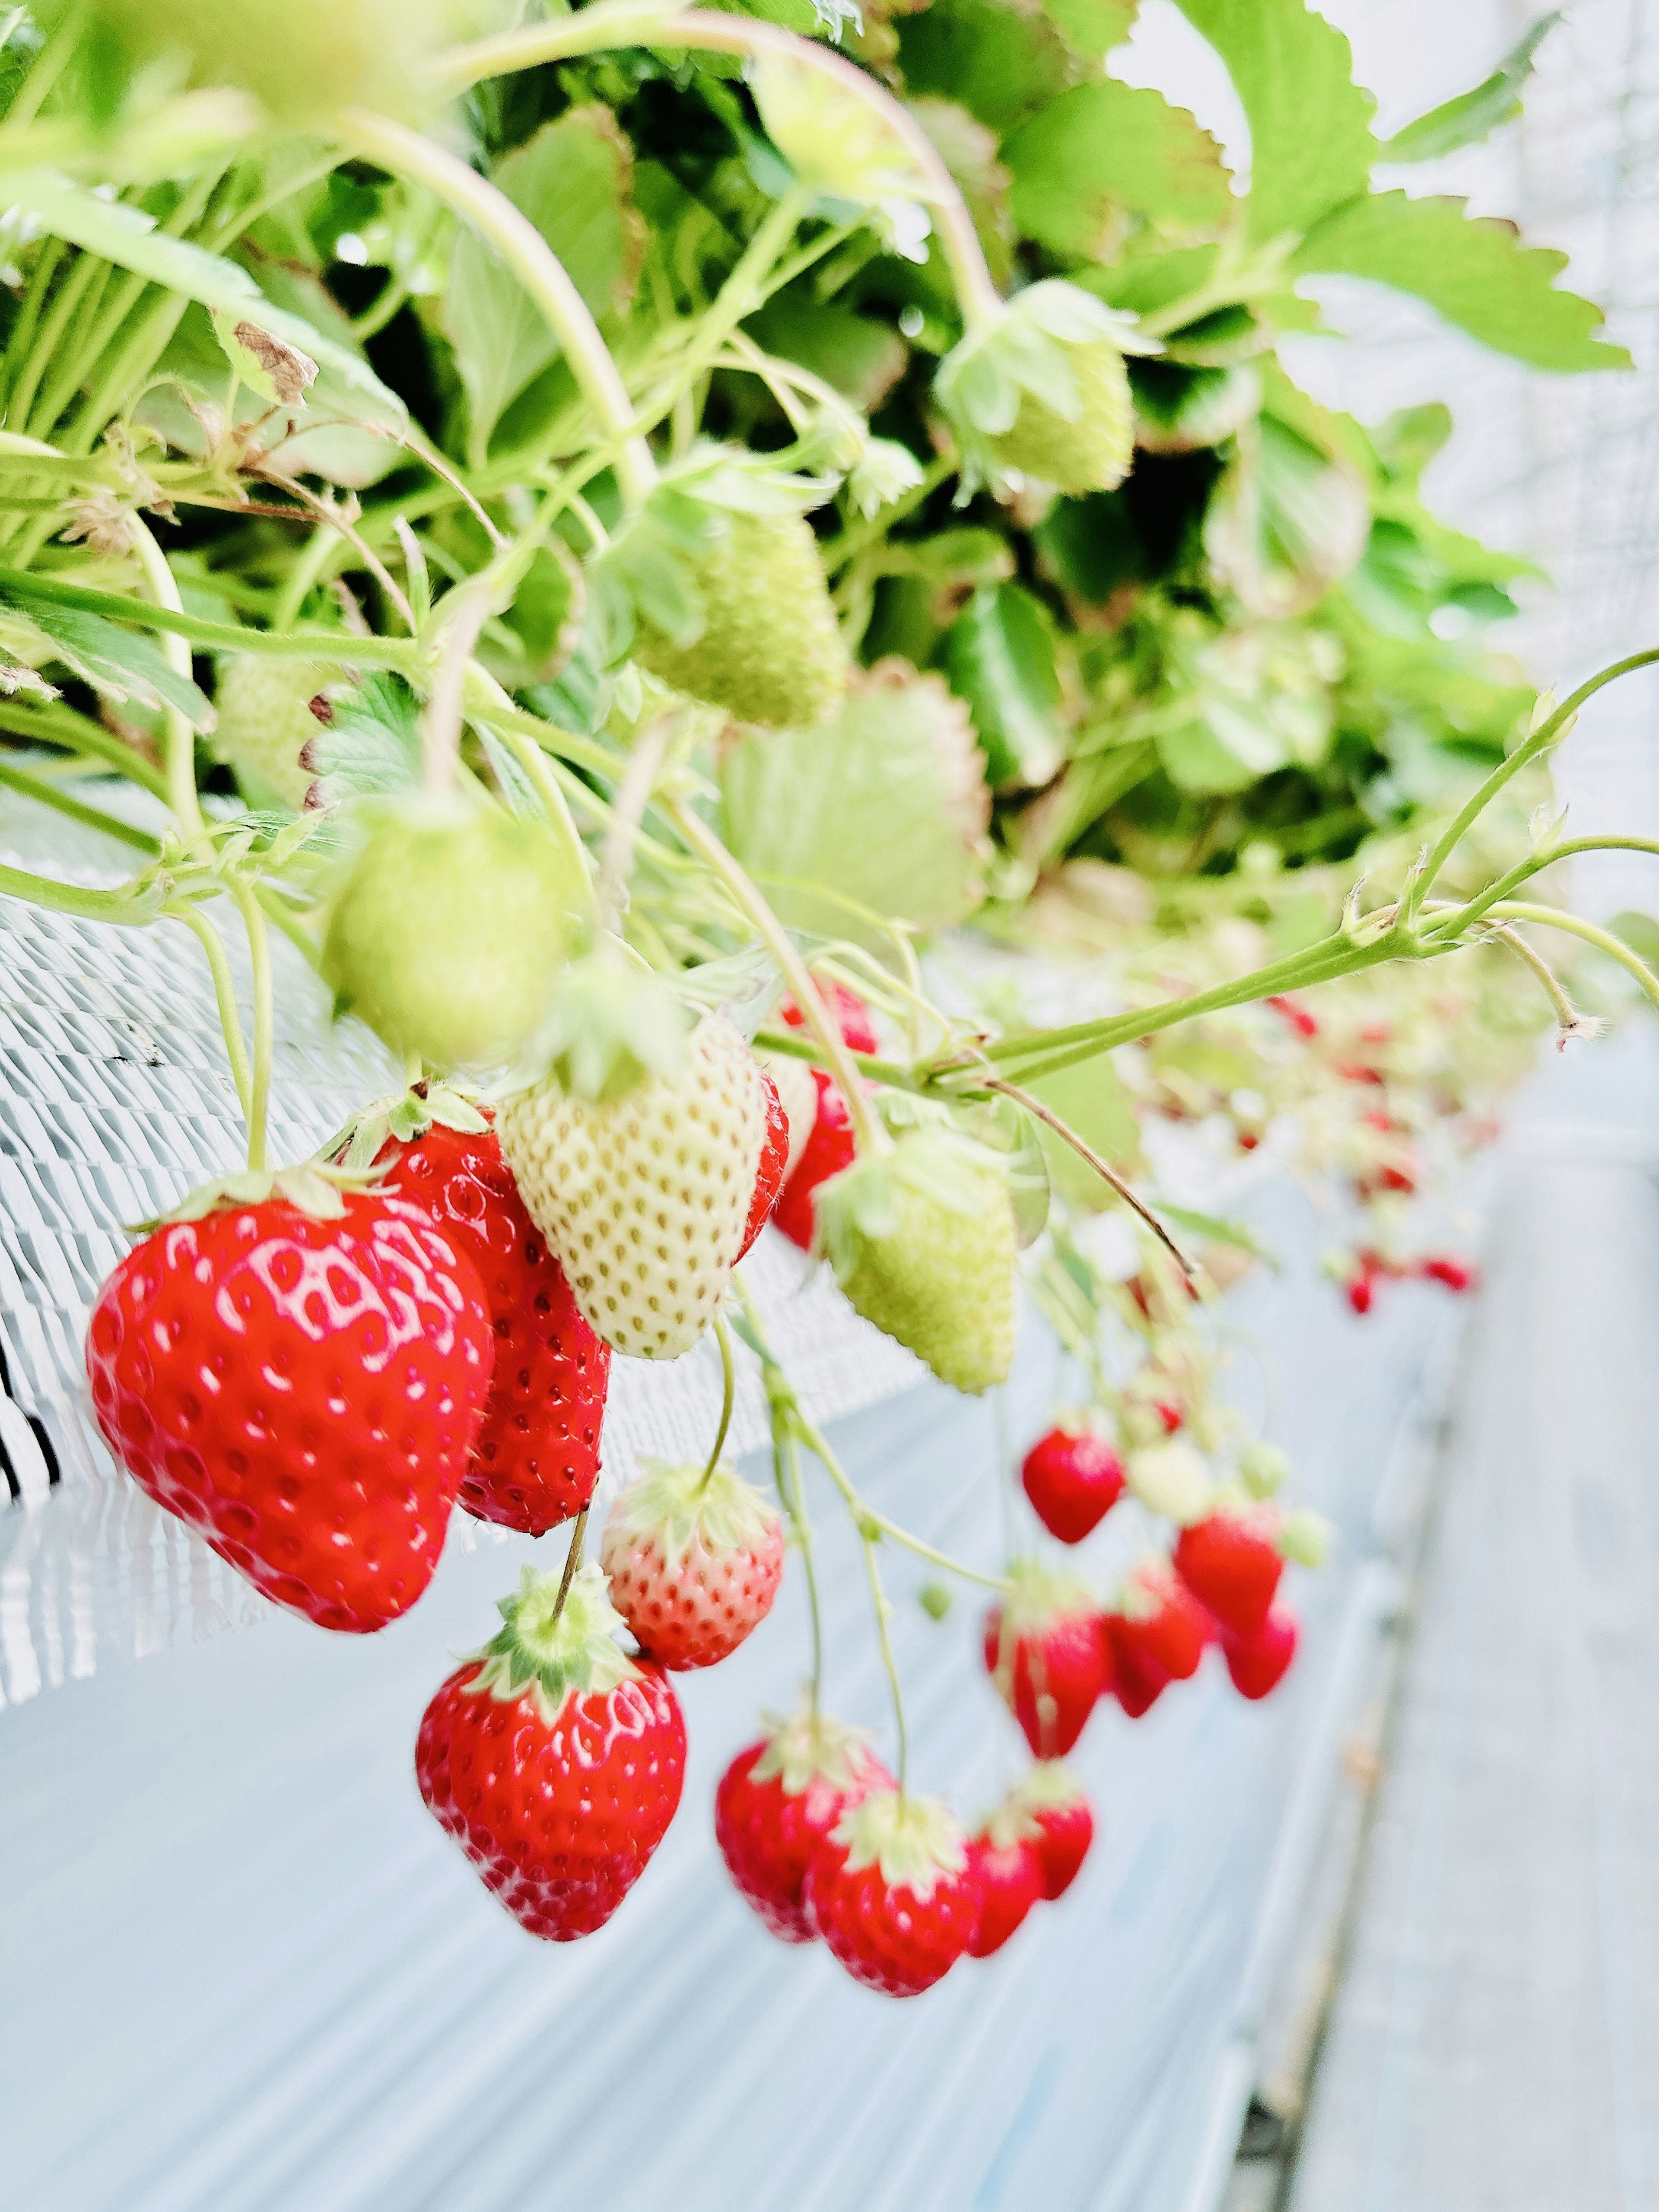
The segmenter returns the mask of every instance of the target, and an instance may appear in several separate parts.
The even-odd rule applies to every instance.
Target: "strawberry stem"
[[[186,838],[201,832],[204,825],[195,784],[195,732],[187,719],[173,706],[165,709],[163,754],[168,805]],[[135,514],[127,515],[128,526],[147,583],[157,604],[175,613],[182,612],[182,601],[173,574],[152,534]],[[188,683],[191,678],[191,655],[188,641],[175,634],[162,637],[161,650],[170,667]]]
[[[765,1338],[759,1310],[741,1273],[733,1271],[732,1285],[741,1310],[741,1328],[746,1340],[762,1362],[772,1441],[775,1483],[800,1551],[807,1585],[812,1658],[811,1690],[813,1719],[818,1712],[823,1661],[822,1616],[811,1525],[805,1507],[797,1436],[791,1417],[793,1394]]]
[[[247,1140],[246,1165],[251,1173],[263,1173],[266,1167],[266,1133],[269,1096],[274,1053],[274,1000],[269,939],[264,915],[246,881],[234,872],[227,877],[228,888],[241,915],[248,942],[252,975],[253,1012],[253,1048],[249,1102],[246,1115]]]
[[[590,1508],[585,1505],[576,1516],[550,1626],[556,1626],[562,1616],[574,1577],[582,1561],[586,1530]]]
[[[900,1798],[904,1796],[908,1771],[908,1735],[901,1683],[890,1641],[889,1622],[891,1608],[885,1597],[875,1555],[878,1538],[862,1527],[860,1531],[883,1665],[887,1676],[893,1709],[897,1743],[896,1778]]]
[[[717,1310],[712,1322],[722,1363],[722,1397],[720,1413],[714,1443],[697,1486],[699,1496],[707,1488],[720,1462],[730,1427],[734,1406],[735,1387],[734,1361],[729,1331],[723,1313]]]
[[[1033,1094],[1003,1079],[988,1078],[984,1087],[1011,1099],[1043,1123],[1075,1151],[1146,1224],[1162,1242],[1189,1280],[1194,1277],[1194,1269],[1154,1213],[1137,1196],[1127,1182],[1085,1142],[1061,1117]]]
[[[210,968],[228,1058],[245,1124],[251,1119],[253,1093],[252,1079],[233,977],[223,941],[216,927],[191,901],[182,899],[164,910],[191,930],[201,944]]]
[[[1574,915],[1548,907],[1508,900],[1493,906],[1488,913],[1503,920],[1526,921],[1558,929],[1595,947],[1620,965],[1635,979],[1651,1004],[1659,1006],[1659,981],[1635,951],[1614,934]]]

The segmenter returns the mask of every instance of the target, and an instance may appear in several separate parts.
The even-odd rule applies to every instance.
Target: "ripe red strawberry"
[[[645,1651],[668,1668],[690,1669],[714,1664],[736,1649],[771,1608],[782,1575],[785,1547],[781,1521],[752,1486],[722,1465],[706,1474],[700,1466],[646,1460],[646,1473],[619,1494],[607,1519],[600,1556],[613,1602]]]
[[[980,1890],[981,1909],[977,1924],[967,1947],[970,1956],[985,1959],[1001,1948],[1017,1931],[1042,1893],[1042,1874],[1037,1853],[1030,1839],[1014,1832],[1016,1825],[996,1814],[968,1844],[968,1872]]]
[[[581,1316],[562,1267],[525,1208],[493,1129],[471,1133],[434,1121],[423,1134],[405,1145],[390,1138],[378,1158],[388,1172],[380,1188],[416,1202],[475,1264],[482,1281],[494,1336],[495,1358],[489,1401],[460,1489],[459,1503],[477,1516],[536,1537],[575,1515],[592,1498],[599,1474],[600,1438],[611,1354]]]
[[[772,1216],[778,1228],[803,1250],[811,1250],[814,1237],[816,1194],[819,1187],[852,1164],[857,1152],[850,1115],[843,1096],[822,1070],[812,1072],[817,1091],[817,1115],[796,1164],[782,1189]]]
[[[1346,1295],[1354,1314],[1363,1316],[1370,1312],[1374,1303],[1376,1276],[1372,1271],[1362,1266],[1355,1272],[1347,1283]]]
[[[777,1085],[770,1072],[762,1065],[761,1079],[764,1091],[765,1127],[749,1212],[736,1259],[739,1261],[750,1250],[776,1205],[787,1170],[791,1148],[790,1124]]]
[[[1176,1569],[1188,1589],[1225,1628],[1247,1638],[1258,1632],[1268,1616],[1285,1565],[1279,1546],[1280,1513],[1271,1501],[1223,1505],[1180,1532],[1174,1555]]]
[[[804,1888],[811,1853],[848,1811],[875,1789],[892,1790],[893,1778],[857,1732],[813,1711],[809,1700],[787,1722],[768,1717],[768,1734],[738,1754],[722,1777],[715,1798],[715,1838],[734,1884],[773,1934],[789,1943],[812,1941],[818,1934],[805,1909]]]
[[[1098,1630],[1097,1607],[1081,1583],[1030,1561],[1021,1561],[1010,1569],[1011,1593],[988,1617],[984,1638],[985,1663],[1004,1701],[1018,1722],[1036,1758],[1061,1757],[1075,1745],[1097,1701],[1110,1683],[1110,1656]]]
[[[1038,1862],[1043,1898],[1051,1901],[1061,1896],[1076,1877],[1094,1838],[1095,1824],[1088,1797],[1060,1763],[1045,1760],[1037,1762],[1009,1795],[1008,1807],[1024,1817],[1036,1831],[1031,1839]]]
[[[1121,1700],[1129,1711],[1132,1700],[1144,1697],[1148,1705],[1171,1680],[1188,1680],[1195,1672],[1212,1630],[1207,1613],[1184,1585],[1168,1560],[1158,1556],[1136,1567],[1123,1587],[1117,1607],[1106,1619]]]
[[[1277,1686],[1292,1662],[1298,1641],[1298,1626],[1293,1615],[1283,1608],[1275,1608],[1255,1634],[1243,1638],[1223,1628],[1220,1640],[1228,1670],[1237,1690],[1248,1699],[1255,1700],[1267,1697]]]
[[[475,1270],[412,1205],[376,1194],[345,1197],[336,1217],[322,1218],[278,1194],[163,1225],[136,1248],[103,1285],[89,1322],[85,1357],[99,1424],[112,1449],[152,1498],[181,1517],[272,1600],[329,1629],[369,1633],[410,1608],[431,1580],[488,1391],[492,1353],[483,1289]]]
[[[1297,1000],[1283,994],[1268,998],[1266,1002],[1285,1019],[1302,1038],[1310,1039],[1318,1034],[1319,1024],[1316,1018]]]
[[[1101,1631],[1113,1657],[1110,1690],[1128,1717],[1134,1720],[1144,1717],[1168,1686],[1170,1677],[1152,1668],[1137,1650],[1132,1639],[1123,1634],[1124,1625],[1115,1614],[1102,1617]]]
[[[811,1249],[814,1232],[814,1194],[818,1186],[851,1164],[856,1153],[849,1114],[842,1095],[823,1070],[811,1069],[817,1093],[817,1112],[811,1128],[799,1142],[791,1140],[792,1164],[773,1218],[801,1249]],[[853,1051],[875,1054],[878,1042],[866,1006],[853,991],[834,981],[824,981],[817,987],[845,1042]],[[780,1018],[790,1028],[805,1029],[804,1017],[793,999],[785,999],[779,1009]]]
[[[832,1954],[854,1978],[887,1996],[905,1996],[919,1994],[945,1976],[966,1949],[976,1926],[981,1904],[959,1825],[941,1802],[878,1789],[842,1814],[834,1829],[815,1846],[810,1861],[805,1892],[808,1913]]]
[[[556,1619],[559,1577],[524,1568],[520,1591],[500,1603],[504,1626],[490,1644],[448,1677],[425,1710],[416,1751],[416,1778],[428,1809],[478,1868],[486,1885],[533,1936],[565,1942],[593,1932],[611,1917],[655,1851],[680,1802],[685,1754],[684,1724],[671,1683],[651,1661],[630,1662],[613,1637],[621,1622],[606,1600],[599,1569],[589,1565],[577,1572]]]
[[[1438,1282],[1454,1293],[1464,1293],[1474,1288],[1476,1281],[1476,1270],[1470,1263],[1451,1255],[1440,1255],[1426,1258],[1421,1263],[1419,1272],[1424,1279]]]
[[[1121,1496],[1126,1484],[1125,1469],[1115,1450],[1088,1426],[1061,1422],[1033,1445],[1022,1465],[1022,1482],[1029,1499],[1045,1528],[1063,1543],[1076,1544],[1086,1537]]]

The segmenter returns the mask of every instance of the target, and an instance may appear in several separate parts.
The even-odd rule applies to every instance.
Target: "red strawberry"
[[[722,1777],[715,1798],[715,1837],[733,1883],[772,1932],[787,1942],[805,1942],[817,1937],[804,1902],[804,1887],[811,1852],[848,1809],[875,1789],[892,1790],[893,1778],[856,1732],[814,1712],[809,1702],[787,1722],[769,1718],[768,1735],[738,1754]]]
[[[1270,1693],[1286,1673],[1296,1654],[1299,1630],[1294,1616],[1281,1607],[1272,1611],[1255,1634],[1243,1638],[1224,1627],[1220,1640],[1228,1670],[1237,1690],[1248,1699],[1258,1700]]]
[[[771,1608],[782,1575],[785,1547],[781,1522],[755,1489],[723,1465],[712,1468],[645,1460],[646,1473],[619,1494],[607,1519],[600,1556],[613,1602],[645,1651],[668,1668],[689,1669],[716,1663],[737,1647]]]
[[[968,1872],[980,1891],[981,1910],[975,1929],[967,1946],[970,1956],[985,1959],[1000,1949],[1013,1936],[1042,1893],[1042,1873],[1037,1852],[1030,1838],[1008,1832],[1012,1825],[997,1815],[968,1844]]]
[[[1303,1039],[1310,1039],[1318,1034],[1319,1024],[1316,1017],[1298,1002],[1287,996],[1279,995],[1268,998],[1266,1003],[1284,1017]]]
[[[1150,1667],[1124,1632],[1125,1624],[1115,1615],[1103,1616],[1100,1626],[1113,1661],[1110,1688],[1127,1716],[1133,1720],[1144,1717],[1168,1686],[1170,1677]]]
[[[814,1198],[817,1187],[854,1163],[855,1146],[848,1109],[842,1093],[823,1070],[812,1069],[817,1091],[817,1112],[812,1128],[799,1146],[791,1145],[796,1158],[773,1214],[776,1224],[802,1249],[811,1250],[814,1233]],[[848,1048],[857,1052],[875,1053],[878,1044],[866,1006],[853,992],[836,983],[820,983],[819,989]],[[779,1011],[787,1025],[804,1029],[804,1018],[793,1000],[785,1000]]]
[[[1097,1607],[1081,1583],[1030,1561],[1021,1561],[1011,1568],[1011,1593],[988,1617],[984,1638],[984,1663],[1038,1759],[1061,1757],[1075,1745],[1097,1699],[1110,1684],[1110,1656],[1098,1632]]]
[[[736,1261],[740,1261],[749,1251],[775,1206],[787,1170],[791,1147],[790,1127],[777,1086],[769,1072],[763,1066],[761,1071],[765,1104],[765,1127],[750,1205]]]
[[[1035,1765],[1009,1796],[1008,1808],[1022,1815],[1036,1831],[1031,1839],[1038,1862],[1043,1897],[1051,1901],[1061,1896],[1075,1879],[1093,1839],[1095,1825],[1089,1800],[1062,1764],[1044,1760]]]
[[[1112,1447],[1086,1426],[1060,1423],[1038,1441],[1027,1454],[1022,1466],[1022,1482],[1030,1503],[1045,1528],[1063,1543],[1076,1544],[1088,1535],[1122,1494],[1126,1480],[1123,1464]]]
[[[1362,1266],[1350,1279],[1346,1286],[1346,1297],[1354,1314],[1363,1316],[1370,1312],[1374,1303],[1376,1276],[1374,1272]]]
[[[1419,1271],[1424,1279],[1437,1281],[1453,1292],[1462,1293],[1470,1291],[1475,1285],[1476,1271],[1471,1264],[1450,1255],[1428,1257],[1422,1261]]]
[[[888,1996],[906,1996],[921,1993],[948,1972],[972,1939],[980,1911],[980,1891],[969,1871],[961,1828],[942,1802],[885,1789],[874,1790],[846,1813],[812,1850],[805,1888],[807,1911],[830,1951],[854,1978]]]
[[[416,1751],[416,1778],[426,1805],[478,1868],[485,1883],[529,1932],[550,1941],[567,1942],[594,1931],[612,1916],[654,1853],[680,1802],[685,1754],[684,1724],[671,1683],[651,1661],[630,1662],[614,1638],[621,1622],[607,1601],[598,1567],[579,1570],[558,1613],[559,1577],[525,1567],[520,1592],[500,1603],[504,1628],[443,1684],[425,1710]]]
[[[1188,1680],[1196,1670],[1211,1633],[1210,1616],[1181,1582],[1168,1560],[1160,1557],[1146,1561],[1133,1571],[1122,1589],[1116,1609],[1108,1617],[1112,1652],[1117,1670],[1123,1673],[1127,1658],[1131,1692],[1138,1696],[1151,1689],[1148,1705],[1170,1680]]]
[[[212,1547],[277,1602],[331,1630],[372,1632],[407,1610],[422,1594],[434,1570],[489,1384],[490,1341],[482,1286],[473,1268],[412,1205],[376,1194],[349,1196],[325,1218],[278,1194],[163,1225],[133,1250],[104,1284],[90,1318],[85,1357],[99,1424],[112,1450],[150,1497],[199,1531]]]
[[[844,1041],[854,1052],[873,1054],[878,1050],[878,1040],[867,1006],[854,992],[837,982],[819,981],[817,987]],[[781,1020],[791,1028],[805,1029],[804,1016],[793,999],[785,999],[778,1008]]]
[[[475,1516],[536,1537],[573,1516],[590,1502],[599,1474],[600,1439],[611,1353],[580,1315],[565,1274],[522,1203],[493,1128],[476,1133],[434,1122],[425,1133],[406,1145],[390,1139],[378,1157],[389,1170],[382,1188],[415,1201],[474,1263],[483,1283],[496,1349],[489,1401],[460,1490],[460,1503]]]
[[[1189,1590],[1224,1627],[1247,1638],[1258,1632],[1267,1618],[1284,1568],[1279,1542],[1280,1511],[1268,1501],[1224,1505],[1180,1531],[1174,1554],[1176,1569]]]

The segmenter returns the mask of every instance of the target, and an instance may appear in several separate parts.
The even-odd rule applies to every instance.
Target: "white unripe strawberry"
[[[619,1352],[634,1357],[671,1359],[691,1346],[714,1316],[743,1242],[767,1124],[766,1093],[759,1066],[741,1036],[724,1016],[710,1012],[692,1032],[676,1073],[650,1076],[620,1099],[597,1103],[570,1096],[551,1077],[507,1101],[498,1119],[501,1144],[526,1207],[551,1244],[589,1326]]]

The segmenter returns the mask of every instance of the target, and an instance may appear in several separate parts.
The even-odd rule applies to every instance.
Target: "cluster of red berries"
[[[1346,1299],[1355,1314],[1364,1316],[1373,1310],[1377,1285],[1384,1280],[1414,1279],[1437,1283],[1455,1294],[1468,1293],[1478,1285],[1478,1273],[1472,1263],[1451,1255],[1430,1255],[1410,1264],[1391,1261],[1373,1249],[1366,1248],[1358,1253],[1346,1286]]]

